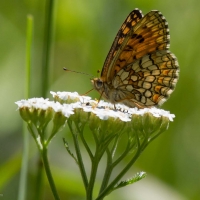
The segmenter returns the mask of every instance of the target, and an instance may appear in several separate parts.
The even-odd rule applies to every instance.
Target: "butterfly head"
[[[91,81],[94,87],[94,89],[100,92],[103,90],[104,86],[103,81],[99,78],[93,78],[95,79],[91,79]]]

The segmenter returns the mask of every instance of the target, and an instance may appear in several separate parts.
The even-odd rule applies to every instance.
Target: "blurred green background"
[[[166,18],[169,24],[171,40],[171,51],[177,56],[180,66],[180,78],[176,88],[170,99],[161,107],[176,115],[174,122],[170,123],[169,130],[157,138],[144,152],[138,160],[126,178],[131,176],[138,171],[145,171],[148,175],[144,180],[115,192],[105,199],[136,200],[200,200],[200,194],[200,94],[198,88],[200,84],[200,21],[200,0],[175,0],[162,1],[154,0],[148,1],[134,0],[102,0],[97,1],[87,0],[83,1],[77,0],[55,0],[53,43],[52,47],[49,91],[76,91],[82,94],[92,88],[89,78],[83,75],[63,72],[63,67],[96,75],[97,70],[101,68],[116,34],[122,23],[130,12],[135,8],[140,8],[144,14],[154,9],[161,11]],[[13,1],[0,0],[0,23],[1,27],[0,36],[0,92],[1,96],[0,113],[0,193],[4,195],[0,199],[17,199],[22,150],[23,150],[22,121],[17,111],[14,102],[24,98],[25,78],[26,19],[28,13],[34,16],[34,37],[32,53],[31,97],[40,97],[42,81],[41,76],[42,56],[44,36],[45,8],[46,1],[32,0],[19,0]],[[50,145],[50,159],[55,180],[61,199],[84,199],[84,191],[78,169],[74,162],[65,150],[62,140],[66,135],[66,128],[55,137]],[[35,144],[30,136],[30,157],[27,188],[27,200],[33,196],[36,181],[38,152]],[[44,175],[44,199],[53,199],[46,177]],[[97,92],[90,92],[90,96],[98,98]],[[47,96],[52,99],[48,92]]]

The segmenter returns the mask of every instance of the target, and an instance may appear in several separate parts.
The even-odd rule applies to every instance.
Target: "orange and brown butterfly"
[[[141,11],[138,9],[134,9],[128,16],[118,32],[104,63],[100,78],[95,78],[91,80],[94,87],[104,98],[114,104],[119,103],[127,105],[129,107],[136,107],[141,108],[162,105],[168,98],[173,91],[178,80],[179,72],[179,66],[176,57],[168,50],[170,45],[170,38],[168,24],[163,15],[158,10],[153,10],[143,16]]]

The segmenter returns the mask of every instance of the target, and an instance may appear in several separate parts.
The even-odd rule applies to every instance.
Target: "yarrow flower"
[[[86,112],[91,112],[97,115],[100,119],[105,120],[106,120],[110,117],[116,118],[117,117],[121,119],[123,121],[129,121],[131,120],[131,116],[132,114],[143,115],[146,113],[151,113],[153,116],[158,117],[164,116],[168,118],[172,122],[174,117],[175,119],[175,115],[169,113],[171,112],[167,111],[153,107],[151,108],[137,109],[139,108],[130,108],[124,105],[120,104],[116,104],[116,106],[117,110],[114,110],[114,105],[110,103],[105,102],[102,100],[99,102],[92,100],[91,101],[91,97],[85,96],[79,96],[77,92],[71,93],[73,92],[51,92],[53,91],[49,92],[52,94],[55,101],[58,101],[63,103],[66,102],[78,102],[78,104],[71,105],[75,108],[81,108]]]
[[[136,136],[136,132],[141,135],[142,130],[146,130],[146,137],[148,137],[148,141],[155,137],[155,132],[158,132],[162,130],[162,132],[168,128],[169,121],[173,121],[174,115],[167,111],[153,107],[154,108],[143,108],[145,109],[132,108],[119,104],[115,105],[116,109],[114,109],[114,105],[110,103],[105,102],[102,100],[98,102],[94,100],[87,96],[81,96],[76,92],[73,93],[69,92],[51,92],[52,96],[53,94],[54,101],[49,101],[49,99],[38,98],[34,98],[26,100],[17,101],[16,103],[20,112],[20,114],[23,120],[30,124],[34,124],[36,128],[40,129],[43,131],[51,120],[53,121],[53,127],[51,135],[49,138],[49,140],[64,126],[67,120],[74,122],[75,124],[84,125],[88,124],[88,125],[92,131],[97,130],[102,134],[106,132],[118,134],[118,130],[122,131],[128,130],[130,131],[129,135]],[[145,133],[143,133],[143,140],[145,137]]]
[[[86,102],[91,100],[91,97],[87,96],[81,96],[76,92],[56,92],[58,93],[51,91],[50,93],[52,94],[53,98],[57,101],[59,101],[63,103],[71,103],[79,101],[82,103]]]
[[[81,152],[79,142],[83,142],[82,143],[91,160],[91,166],[92,168],[90,180],[95,180],[98,164],[103,156],[107,155],[107,162],[98,199],[100,199],[115,189],[131,184],[145,177],[145,173],[139,173],[127,180],[119,182],[124,175],[134,163],[141,153],[148,145],[152,141],[168,128],[169,124],[176,116],[167,111],[153,107],[154,108],[143,108],[145,109],[132,108],[119,104],[114,105],[103,101],[96,101],[87,96],[81,96],[76,92],[50,92],[53,96],[54,101],[49,101],[49,99],[38,98],[34,98],[26,100],[17,101],[18,109],[23,120],[28,123],[28,128],[35,140],[40,150],[42,150],[44,145],[48,145],[51,140],[56,133],[67,124],[72,134],[76,151],[76,156],[71,152],[66,142],[65,145],[68,152],[79,166],[83,181],[87,192],[94,182],[88,182],[88,179]],[[117,176],[111,179],[113,170],[131,152],[132,156],[129,160],[128,164],[123,167]],[[46,133],[46,128],[50,121],[52,121],[53,125],[50,135]],[[90,130],[91,132],[90,136],[94,138],[94,143],[87,141],[88,132],[86,135],[85,130]],[[94,144],[96,146],[95,152],[92,147]],[[35,127],[38,133],[36,134],[33,126]]]
[[[39,98],[31,98],[33,99],[23,100],[15,102],[18,106],[18,110],[20,111],[21,117],[27,122],[31,122],[29,121],[33,120],[33,123],[37,126],[39,122],[44,121],[45,118],[46,120],[46,124],[53,116],[53,114],[60,113],[62,113],[63,116],[67,118],[68,117],[72,114],[74,114],[72,106],[68,105],[63,106],[58,102],[49,101],[49,99]]]

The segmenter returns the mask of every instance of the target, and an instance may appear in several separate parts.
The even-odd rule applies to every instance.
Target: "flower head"
[[[114,105],[103,101],[98,102],[94,100],[87,96],[81,96],[77,93],[65,92],[51,92],[55,101],[49,101],[49,99],[38,98],[34,98],[26,100],[17,101],[16,103],[20,112],[21,117],[28,123],[32,123],[38,128],[44,130],[48,124],[52,119],[53,125],[52,136],[55,135],[58,130],[65,125],[66,120],[74,121],[76,125],[83,126],[88,125],[92,131],[96,131],[96,134],[99,136],[103,134],[110,135],[115,135],[120,133],[118,132],[128,132],[129,138],[139,138],[140,142],[144,140],[150,141],[154,138],[162,131],[162,132],[168,128],[169,121],[173,121],[174,115],[167,111],[153,107],[154,108],[143,108],[145,109],[132,108],[119,104]]]
[[[133,114],[140,115],[142,116],[146,113],[150,113],[155,117],[159,117],[163,116],[167,117],[171,122],[175,116],[174,114],[170,114],[170,113],[171,112],[160,109],[154,107],[150,108],[139,109],[137,108],[130,108],[124,105],[118,104],[114,105],[117,109],[115,110],[113,104],[106,102],[102,100],[99,102],[92,100],[91,101],[91,97],[85,96],[81,96],[76,92],[73,93],[69,92],[51,92],[53,91],[49,92],[52,94],[54,99],[58,101],[63,103],[63,104],[69,101],[73,101],[72,106],[74,108],[80,108],[84,111],[87,112],[91,112],[98,116],[101,120],[106,120],[110,117],[122,119],[120,120],[125,121],[130,121]]]
[[[60,128],[64,126],[65,123],[67,118],[72,114],[74,114],[72,106],[68,105],[63,105],[58,102],[49,101],[48,99],[40,98],[32,98],[27,100],[23,100],[15,102],[18,106],[18,109],[23,120],[27,122],[29,124],[34,124],[36,128],[41,131],[38,133],[44,132],[44,130],[50,121],[53,119],[53,133],[57,132]]]
[[[52,108],[51,103],[47,100],[49,99],[39,98],[31,98],[33,99],[23,100],[15,102],[18,106],[18,110],[20,111],[20,114],[24,121],[29,122],[27,123],[31,122],[35,124],[35,126],[42,126],[50,121],[52,117]]]

